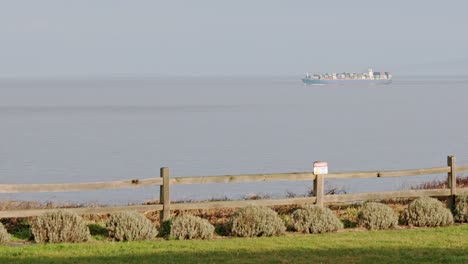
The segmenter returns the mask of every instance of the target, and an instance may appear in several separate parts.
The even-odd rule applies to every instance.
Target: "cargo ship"
[[[301,80],[306,84],[317,85],[341,85],[348,84],[371,85],[388,84],[392,83],[392,75],[388,72],[374,72],[370,67],[367,72],[363,73],[346,73],[348,72],[338,73],[312,74],[312,75],[307,73],[305,77]]]

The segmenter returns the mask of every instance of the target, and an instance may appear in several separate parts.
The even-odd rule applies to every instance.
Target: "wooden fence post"
[[[160,177],[162,178],[163,182],[163,183],[160,187],[160,202],[163,206],[163,208],[160,212],[160,221],[162,226],[162,223],[170,218],[170,198],[169,191],[170,187],[169,182],[169,168],[167,167],[163,167],[161,168],[160,169]]]
[[[454,156],[448,156],[447,159],[447,164],[450,168],[450,172],[448,172],[448,177],[447,179],[448,187],[450,190],[450,195],[448,199],[448,206],[452,211],[455,207],[456,186],[456,177],[457,179],[456,170],[456,157]]]
[[[323,206],[324,201],[324,175],[322,174],[318,174],[317,176],[316,174],[316,178],[314,181],[314,191],[316,198],[316,205]]]

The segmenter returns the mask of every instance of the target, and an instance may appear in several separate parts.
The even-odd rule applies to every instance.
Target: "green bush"
[[[283,221],[276,212],[271,209],[267,207],[261,206],[248,206],[238,210],[235,215],[232,216],[230,220],[230,226],[232,235],[242,237],[248,237],[269,236],[280,235],[285,233],[286,229],[285,225]]]
[[[91,223],[87,225],[91,235],[95,240],[106,240],[108,237],[108,231],[102,223]]]
[[[320,233],[331,232],[336,231],[343,228],[343,224],[338,218],[330,209],[323,207],[315,205],[308,205],[303,208],[298,209],[292,213],[292,217],[294,225],[295,230],[305,233]]]
[[[181,240],[188,239],[212,239],[215,229],[213,225],[209,223],[206,219],[203,219],[199,217],[187,214],[176,217],[172,222],[170,236],[171,237]]]
[[[216,224],[214,225],[215,229],[215,233],[220,236],[229,236],[231,234],[229,226],[229,223],[223,223],[219,224]]]
[[[361,226],[366,228],[370,230],[383,229],[387,229],[396,226],[398,223],[398,217],[393,210],[393,209],[386,205],[381,203],[370,202],[365,204],[361,209],[358,214],[358,224]]]
[[[0,244],[9,242],[11,238],[10,234],[7,231],[4,227],[2,223],[0,223]]]
[[[281,218],[284,223],[286,227],[286,231],[294,231],[294,228],[291,215],[289,214],[282,214],[278,216]]]
[[[357,226],[358,224],[358,216],[360,209],[360,207],[350,206],[351,207],[347,207],[342,213],[339,218],[342,222],[345,228],[353,228]]]
[[[23,219],[19,221],[14,224],[14,228],[11,230],[10,231],[12,236],[19,239],[24,240],[33,240],[33,236],[31,232],[31,226],[29,222],[29,221]]]
[[[48,242],[52,243],[69,242],[83,242],[89,240],[90,233],[85,223],[81,217],[74,213],[63,210],[58,210],[56,211],[48,212],[38,217],[31,225],[31,230],[35,240],[38,243]]]
[[[170,234],[172,223],[172,219],[168,219],[168,220],[163,221],[161,225],[160,224],[159,232],[159,236],[162,237],[167,238],[171,235]]]
[[[453,216],[449,209],[445,208],[444,204],[443,204],[438,200],[433,198],[427,197],[421,197],[411,202],[408,206],[404,213],[404,217],[406,221],[409,225],[424,227],[429,227],[442,226],[449,225],[453,223]]]
[[[454,214],[455,216],[455,220],[459,222],[468,222],[468,193],[463,193],[465,194],[458,195],[456,198],[456,205]]]
[[[139,213],[130,211],[122,211],[110,215],[106,223],[106,229],[108,230],[109,236],[115,240],[120,241],[148,240],[156,238],[158,234],[156,227],[152,224],[150,220],[143,215]]]

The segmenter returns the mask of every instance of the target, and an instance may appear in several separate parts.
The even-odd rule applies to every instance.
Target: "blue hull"
[[[301,80],[306,84],[317,85],[354,85],[352,84],[361,85],[372,85],[391,84],[393,80],[374,80],[344,79],[331,80],[315,79],[309,79],[305,78]]]

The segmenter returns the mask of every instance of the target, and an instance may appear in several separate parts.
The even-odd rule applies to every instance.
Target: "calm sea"
[[[171,177],[252,173],[295,172],[311,171],[313,162],[318,160],[328,161],[331,171],[402,169],[442,166],[446,164],[446,155],[457,155],[457,162],[468,166],[468,77],[396,77],[392,86],[304,86],[298,77],[284,77],[260,78],[169,78],[142,80],[0,80],[0,183],[43,183],[82,182],[159,177],[159,167],[170,166]],[[216,198],[224,197],[237,198],[256,193],[268,194],[274,197],[284,196],[286,192],[305,193],[312,182],[285,182],[174,186],[171,195],[173,200]],[[159,197],[158,187],[139,189],[67,193],[17,194],[2,194],[0,199],[82,202],[95,202],[113,204],[139,203]],[[385,179],[327,180],[328,188],[340,188],[350,192],[394,190],[408,189],[413,185],[427,180],[442,179],[442,175]]]

